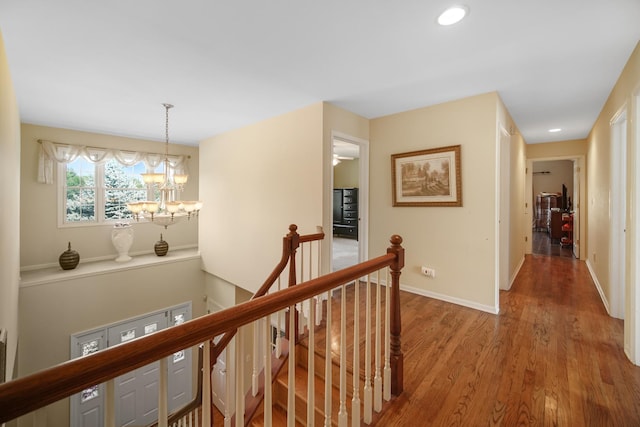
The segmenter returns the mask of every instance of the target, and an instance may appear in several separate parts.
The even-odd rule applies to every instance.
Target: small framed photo
[[[391,155],[392,165],[392,188],[393,206],[434,206],[457,207],[462,206],[462,188],[460,158],[461,145],[457,145]]]

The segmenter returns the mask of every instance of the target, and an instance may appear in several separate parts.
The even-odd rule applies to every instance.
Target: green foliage
[[[133,200],[145,200],[147,192],[145,185],[139,177],[131,173],[131,168],[126,167],[112,160],[104,164],[104,189],[96,188],[93,174],[80,175],[71,168],[67,166],[66,187],[66,212],[67,222],[92,221],[96,220],[96,191],[103,191],[104,199],[104,220],[115,220],[131,218],[131,214],[126,207],[126,202]]]

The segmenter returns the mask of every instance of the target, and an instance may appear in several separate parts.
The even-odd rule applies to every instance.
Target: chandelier
[[[154,201],[130,201],[126,205],[133,215],[137,222],[142,218],[151,221],[155,224],[162,226],[166,228],[185,216],[189,219],[198,214],[202,206],[202,202],[198,201],[186,201],[176,200],[176,193],[182,191],[188,180],[188,174],[182,174],[170,173],[169,151],[169,132],[168,128],[169,116],[169,109],[173,108],[172,104],[164,103],[165,111],[165,138],[164,171],[161,173],[145,173],[141,174],[143,182],[146,184],[149,190],[157,188],[161,194],[160,202]]]

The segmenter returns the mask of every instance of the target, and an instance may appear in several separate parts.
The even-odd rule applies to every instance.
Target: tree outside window
[[[126,202],[138,200],[159,200],[159,192],[147,189],[141,178],[140,174],[148,170],[142,161],[132,166],[125,166],[114,160],[110,160],[102,164],[94,164],[80,157],[74,161],[65,165],[66,175],[64,203],[65,223],[100,222],[114,221],[133,218],[131,214],[126,207]],[[164,166],[160,165],[152,172],[162,172]]]

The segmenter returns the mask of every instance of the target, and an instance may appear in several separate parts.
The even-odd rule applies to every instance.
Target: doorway
[[[579,193],[580,183],[578,159],[560,159],[538,160],[532,162],[532,196],[531,203],[533,207],[532,230],[532,242],[531,253],[542,255],[575,258],[579,257]]]
[[[333,132],[332,137],[332,193],[332,209],[333,215],[331,247],[332,251],[332,271],[336,271],[356,264],[366,259],[368,188],[368,141]]]

